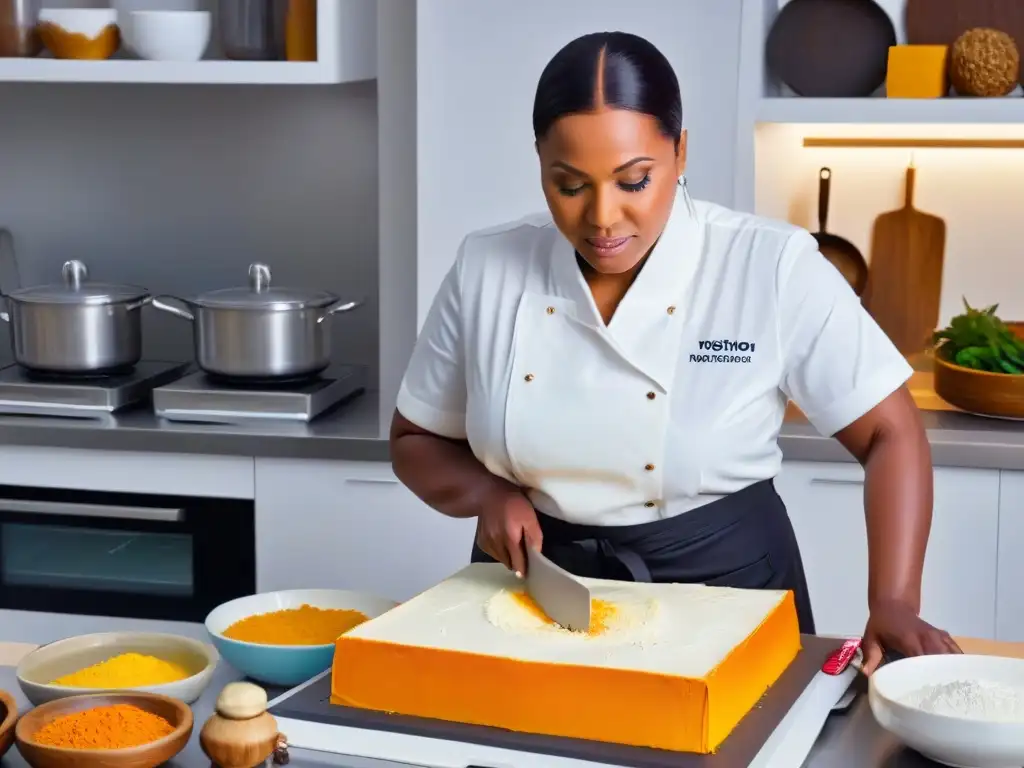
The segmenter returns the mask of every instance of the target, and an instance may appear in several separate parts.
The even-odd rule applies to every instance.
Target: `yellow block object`
[[[886,84],[887,98],[941,98],[948,95],[950,85],[948,63],[950,47],[942,45],[897,45],[889,48]]]
[[[502,565],[474,564],[407,602],[338,638],[332,665],[332,704],[534,733],[696,753],[713,753],[796,657],[801,645],[793,594],[787,591],[731,589],[684,584],[647,584],[586,580],[593,597],[614,606],[599,634],[576,633],[559,628],[526,607],[519,597],[523,586]]]

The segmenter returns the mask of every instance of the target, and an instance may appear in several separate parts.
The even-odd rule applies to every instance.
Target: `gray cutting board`
[[[454,753],[465,752],[467,744],[587,761],[599,764],[637,768],[737,768],[749,765],[832,652],[842,645],[841,639],[802,635],[803,647],[794,661],[713,755],[702,755],[508,731],[496,728],[382,713],[329,704],[330,678],[329,674],[272,707],[269,712],[277,718],[312,721],[332,725],[451,741]],[[466,685],[485,685],[479,681],[466,681]],[[343,741],[338,752],[344,753]]]

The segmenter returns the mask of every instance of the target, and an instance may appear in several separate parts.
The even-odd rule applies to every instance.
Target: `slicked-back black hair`
[[[683,126],[683,115],[680,90],[677,77],[670,63],[654,45],[642,37],[624,32],[599,32],[578,37],[559,50],[543,70],[538,83],[533,110],[533,129],[537,140],[542,139],[555,121],[564,116],[592,111],[601,103],[610,108],[629,110],[655,117],[662,135],[678,144]],[[599,82],[603,88],[598,92]]]

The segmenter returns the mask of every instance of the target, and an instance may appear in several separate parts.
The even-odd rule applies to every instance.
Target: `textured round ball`
[[[964,96],[993,97],[1005,96],[1016,88],[1020,74],[1020,54],[1014,39],[1003,31],[987,28],[976,28],[964,32],[954,43],[950,59],[950,79],[957,93]]]

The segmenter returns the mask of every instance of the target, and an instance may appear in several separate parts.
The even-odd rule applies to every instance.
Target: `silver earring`
[[[688,190],[687,180],[685,176],[681,176],[679,182],[679,183],[682,188],[682,192],[685,204],[690,215],[692,216],[696,215],[696,209]]]

